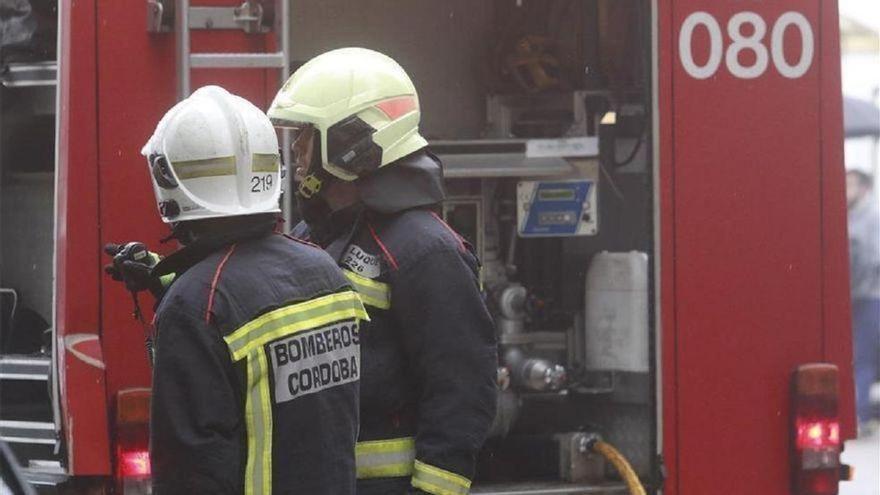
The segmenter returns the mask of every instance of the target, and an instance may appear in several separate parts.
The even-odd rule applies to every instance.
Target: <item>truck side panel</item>
[[[169,228],[162,224],[159,218],[145,161],[140,152],[162,115],[176,103],[175,33],[147,33],[145,8],[132,9],[126,2],[101,1],[98,10],[99,27],[98,31],[99,155],[101,200],[100,213],[102,243],[138,240],[145,242],[151,249],[166,253],[176,248],[175,242],[160,246],[159,240],[169,234]],[[143,329],[131,316],[131,298],[122,285],[104,280],[101,292],[104,309],[102,315],[102,342],[108,369],[108,398],[122,388],[150,386],[150,374],[143,343]],[[267,105],[266,78],[277,81],[274,71],[256,70],[202,70],[193,72],[192,89],[208,84],[220,84],[232,92],[244,96],[263,108]],[[266,35],[251,36],[237,31],[197,31],[193,33],[191,46],[194,52],[266,52]],[[153,305],[152,296],[141,294],[141,303],[148,319]],[[192,4],[238,6],[240,1],[210,2]]]
[[[656,243],[659,247],[657,256],[659,293],[658,339],[659,355],[657,362],[659,379],[659,413],[658,423],[661,429],[658,441],[667,474],[664,483],[664,493],[678,494],[678,410],[676,401],[678,380],[677,357],[677,331],[675,307],[670,296],[675,293],[676,283],[674,272],[675,265],[674,238],[675,232],[673,162],[674,154],[673,137],[672,87],[670,83],[672,68],[672,6],[670,2],[654,0],[656,65],[654,69],[655,113],[655,141],[660,145],[654,150],[656,158],[655,163],[655,206],[655,215],[658,220]]]
[[[157,241],[167,233],[157,215],[149,175],[140,151],[159,119],[175,102],[174,33],[151,34],[146,31],[146,9],[134,9],[124,2],[100,1],[97,12],[99,21],[97,50],[98,56],[97,76],[99,143],[98,151],[100,203],[101,242],[144,241],[153,251],[160,247]],[[108,399],[120,389],[128,387],[150,387],[150,373],[143,342],[143,330],[132,316],[133,302],[123,285],[102,279],[101,298],[104,303],[102,314],[102,343],[107,363]],[[146,293],[138,296],[148,319],[153,305],[153,297]]]
[[[820,2],[823,43],[821,47],[821,71],[822,97],[820,110],[824,124],[821,129],[822,155],[822,193],[823,201],[822,238],[823,244],[824,360],[841,366],[840,382],[842,435],[847,439],[856,436],[854,380],[852,374],[852,332],[848,277],[841,274],[849,274],[844,162],[843,129],[839,21],[837,2]]]
[[[143,157],[138,153],[163,114],[176,102],[175,34],[148,34],[145,5],[107,0],[63,1],[61,8],[61,42],[57,256],[57,335],[63,423],[72,475],[107,475],[112,473],[112,406],[119,389],[150,386],[150,373],[143,342],[143,328],[132,317],[132,300],[121,284],[110,281],[102,274],[102,266],[110,260],[100,252],[104,243],[140,240],[162,253],[175,249],[173,245],[161,246],[158,241],[169,232],[159,219]],[[193,89],[206,84],[219,84],[265,108],[278,86],[276,70],[202,70],[193,72]],[[267,41],[272,35],[249,35],[236,31],[199,31],[192,34],[192,50],[204,52],[267,52]],[[152,297],[143,293],[139,298],[148,322],[151,316]],[[192,2],[196,5],[240,5],[236,0]]]
[[[56,244],[56,340],[63,432],[65,436],[70,472],[77,475],[104,475],[110,472],[110,460],[104,366],[98,341],[101,309],[100,294],[101,263],[98,244],[99,226],[97,220],[99,211],[97,154],[98,136],[97,132],[96,53],[96,4],[94,0],[76,1],[66,0],[60,3],[59,108]]]
[[[840,366],[842,384],[850,382],[846,305],[845,268],[840,260],[847,243],[842,235],[841,163],[827,148],[840,148],[839,131],[823,131],[840,123],[840,90],[823,81],[840,76],[823,71],[834,56],[827,40],[836,35],[836,11],[825,2],[770,1],[745,4],[735,1],[679,0],[659,3],[661,128],[661,254],[663,345],[664,455],[671,472],[667,493],[699,494],[722,490],[729,494],[786,493],[789,480],[789,378],[797,364],[828,360]],[[799,29],[812,32],[813,43],[802,44]],[[803,57],[811,62],[802,70],[791,70]],[[852,411],[849,395],[842,410]],[[694,30],[681,29],[690,22]]]

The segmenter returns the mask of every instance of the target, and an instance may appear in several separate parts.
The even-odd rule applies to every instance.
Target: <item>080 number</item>
[[[724,51],[721,28],[715,17],[708,13],[700,11],[689,15],[682,24],[679,36],[679,51],[681,63],[688,74],[697,79],[706,79],[716,74],[723,60],[729,72],[736,77],[743,79],[754,79],[764,74],[771,60],[777,71],[785,78],[794,79],[802,77],[810,68],[814,55],[814,34],[810,23],[803,14],[792,11],[782,14],[773,25],[770,38],[770,50],[765,46],[764,39],[767,33],[767,23],[758,13],[746,11],[737,13],[730,18],[727,24],[727,33],[731,42]],[[694,60],[692,49],[692,39],[695,31],[701,25],[709,34],[709,59],[701,66]],[[798,62],[792,65],[785,59],[784,36],[788,27],[793,27],[799,31],[801,39],[801,52]],[[755,55],[753,63],[746,65],[740,63],[739,56],[744,51],[751,51]],[[750,26],[750,35],[743,34],[744,26]]]

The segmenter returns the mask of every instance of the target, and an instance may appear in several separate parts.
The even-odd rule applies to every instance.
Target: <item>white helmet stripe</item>
[[[255,153],[252,158],[252,172],[278,172],[280,168],[280,156],[277,154],[269,154]]]
[[[178,178],[183,180],[188,179],[232,175],[236,175],[236,161],[234,156],[214,158],[200,160],[178,161],[173,163],[173,168]]]

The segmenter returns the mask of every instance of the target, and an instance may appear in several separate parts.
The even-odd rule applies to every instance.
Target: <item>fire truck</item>
[[[389,54],[405,67],[419,88],[423,133],[443,163],[448,195],[441,214],[480,251],[487,298],[496,319],[499,344],[499,412],[479,462],[473,493],[501,495],[631,493],[612,465],[588,447],[601,436],[625,455],[649,494],[835,494],[848,471],[839,461],[844,441],[854,435],[837,2],[702,0],[358,0],[63,0],[22,2],[43,26],[57,18],[57,44],[16,59],[3,47],[0,183],[2,333],[0,436],[17,454],[30,481],[47,489],[76,493],[150,493],[148,445],[150,377],[142,324],[132,316],[133,296],[103,274],[105,243],[138,240],[165,254],[177,247],[159,241],[169,233],[158,217],[141,148],[163,113],[197,87],[216,83],[265,109],[289,72],[318,53],[344,46],[364,46]],[[284,209],[289,228],[297,219],[287,185]],[[140,295],[147,322],[153,302]]]

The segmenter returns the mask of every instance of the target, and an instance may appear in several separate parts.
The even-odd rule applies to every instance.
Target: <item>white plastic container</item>
[[[588,370],[607,371],[647,372],[649,368],[648,351],[648,256],[642,252],[631,251],[624,253],[601,252],[594,256],[586,276],[585,307],[585,365]]]

